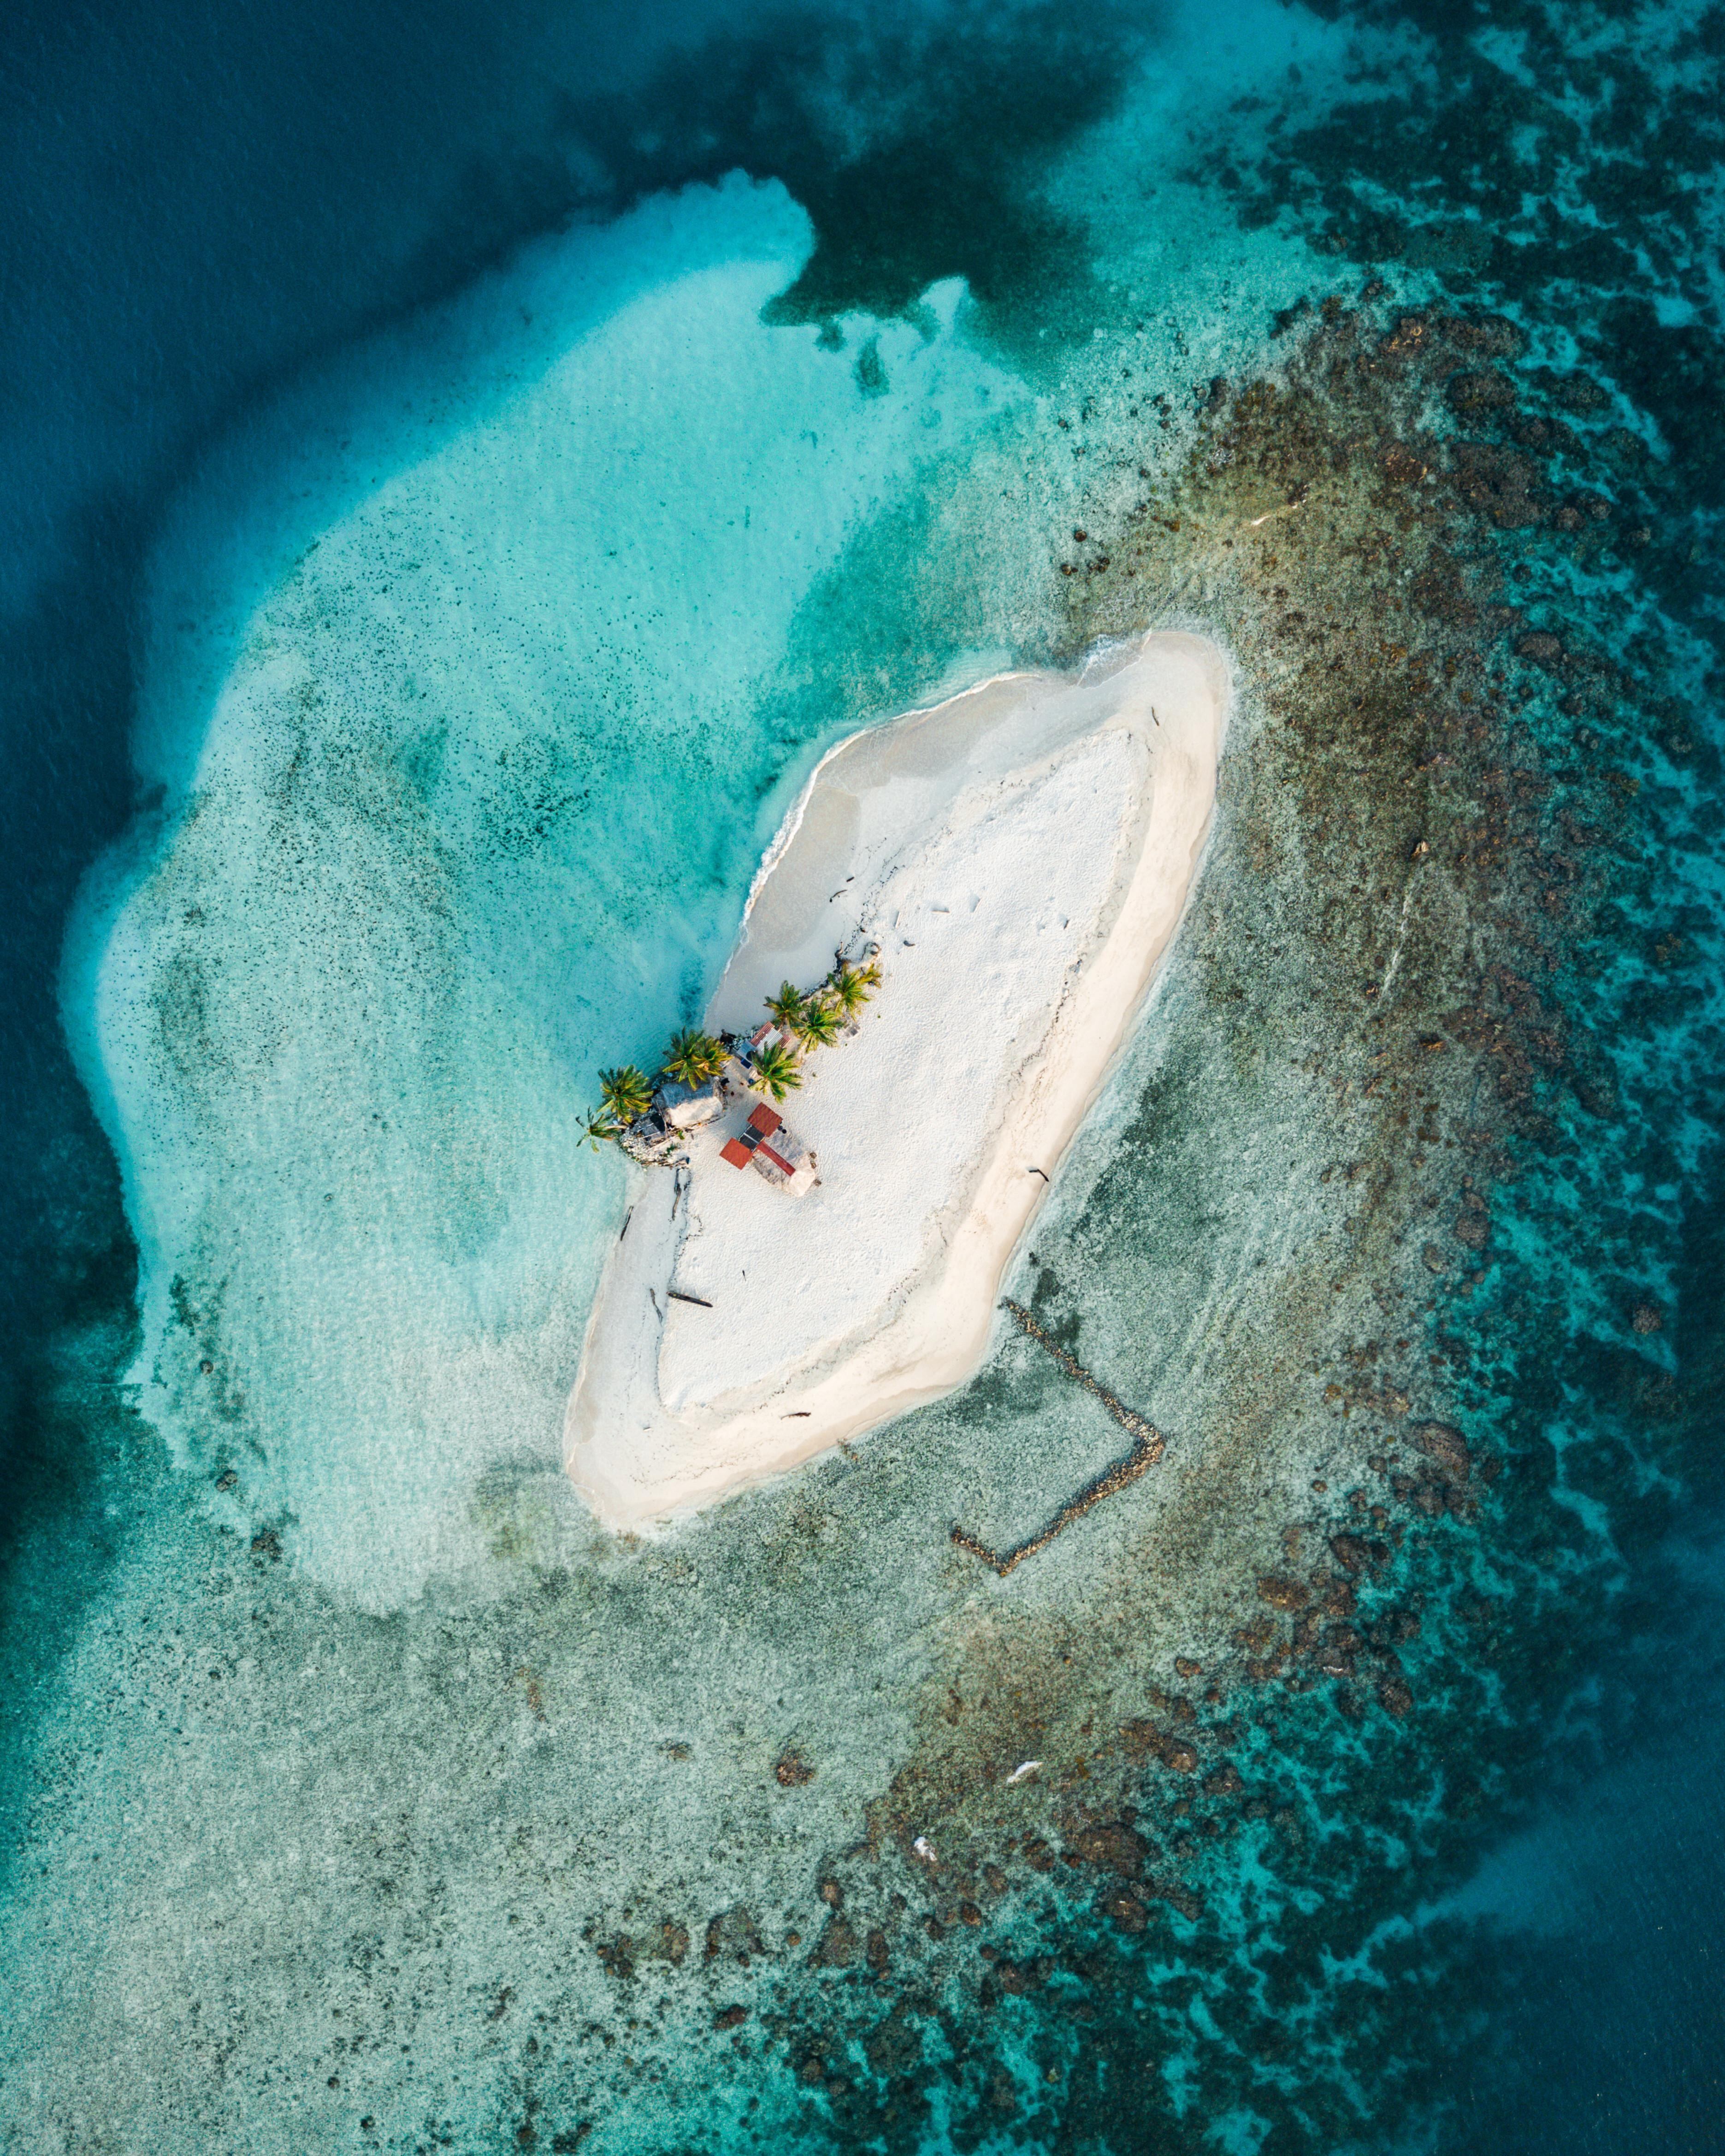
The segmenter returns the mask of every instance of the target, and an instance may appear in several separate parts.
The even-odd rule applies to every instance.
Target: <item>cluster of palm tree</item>
[[[752,1055],[752,1075],[757,1086],[778,1101],[803,1081],[798,1051],[830,1045],[868,1000],[880,980],[880,967],[872,960],[860,967],[840,961],[818,988],[804,993],[787,980],[764,1006],[780,1030],[798,1045],[793,1049],[783,1040],[766,1043]],[[601,1106],[585,1117],[584,1132],[593,1147],[618,1138],[651,1106],[654,1086],[636,1065],[629,1065],[600,1071]],[[717,1075],[731,1051],[724,1041],[691,1027],[675,1035],[660,1066],[660,1076],[696,1089]]]
[[[872,961],[860,968],[841,960],[818,988],[804,993],[787,979],[775,995],[767,998],[765,1008],[775,1024],[803,1050],[831,1045],[865,1004],[880,979],[879,965]],[[752,1064],[757,1081],[778,1101],[802,1081],[797,1052],[782,1041],[756,1050]]]
[[[722,1041],[692,1027],[678,1033],[673,1038],[660,1069],[661,1075],[694,1091],[718,1075],[727,1058],[728,1050]]]
[[[619,1139],[628,1127],[647,1111],[651,1101],[651,1086],[639,1068],[631,1065],[603,1070],[600,1073],[601,1106],[586,1115],[583,1128],[590,1144],[596,1151],[600,1144]]]

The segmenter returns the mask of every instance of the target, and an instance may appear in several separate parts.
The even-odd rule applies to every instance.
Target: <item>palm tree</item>
[[[626,1126],[646,1113],[651,1104],[651,1088],[643,1074],[633,1065],[600,1071],[600,1086],[604,1108],[618,1124]]]
[[[846,1019],[854,1019],[870,998],[871,988],[859,970],[845,963],[838,968],[829,978],[829,987],[837,1005]]]
[[[793,1033],[799,1031],[805,1007],[805,998],[792,983],[786,979],[777,994],[766,999],[765,1007],[770,1017],[781,1027]]]
[[[720,1042],[696,1028],[683,1029],[674,1036],[660,1068],[661,1074],[695,1091],[716,1075],[723,1065],[726,1052]]]
[[[840,1014],[832,1001],[824,995],[815,995],[805,999],[800,1022],[797,1028],[798,1037],[806,1045],[812,1047],[829,1045],[838,1036],[841,1024]]]
[[[589,1111],[583,1120],[583,1132],[593,1150],[598,1151],[602,1143],[615,1140],[620,1134],[621,1127],[606,1107],[595,1111]]]
[[[788,1091],[800,1086],[803,1075],[794,1059],[782,1045],[767,1044],[753,1054],[753,1074],[759,1088],[771,1094],[774,1101],[782,1101]]]

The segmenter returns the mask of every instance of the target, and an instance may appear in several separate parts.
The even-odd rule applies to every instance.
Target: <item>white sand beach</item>
[[[609,1526],[639,1528],[779,1471],[963,1383],[984,1356],[1004,1270],[1138,1014],[1186,906],[1209,828],[1231,684],[1223,654],[1200,638],[1164,633],[1106,651],[1078,675],[1015,673],[850,738],[822,761],[767,857],[707,1024],[748,1031],[783,978],[810,988],[846,953],[876,945],[884,980],[852,1036],[811,1054],[780,1112],[819,1159],[819,1187],[797,1199],[718,1158],[744,1111],[691,1138],[690,1173],[631,1168],[631,1209],[595,1299],[565,1426],[565,1466],[587,1503]]]

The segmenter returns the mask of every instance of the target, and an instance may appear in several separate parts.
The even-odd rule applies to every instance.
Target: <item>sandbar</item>
[[[719,1159],[732,1118],[691,1138],[686,1170],[631,1168],[628,1215],[596,1296],[565,1423],[565,1467],[583,1499],[607,1526],[636,1530],[698,1508],[891,1420],[968,1381],[986,1354],[1004,1273],[1142,1008],[1191,895],[1209,832],[1232,682],[1224,654],[1204,639],[1167,631],[1102,649],[1076,673],[1014,672],[848,738],[823,758],[768,852],[706,1019],[710,1029],[747,1033],[783,978],[812,988],[843,953],[876,952],[884,978],[850,1036],[811,1054],[780,1111],[818,1158],[819,1185],[798,1199]]]

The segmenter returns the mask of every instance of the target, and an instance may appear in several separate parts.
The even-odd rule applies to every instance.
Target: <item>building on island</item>
[[[798,1198],[813,1188],[817,1179],[815,1157],[788,1128],[777,1111],[765,1103],[756,1104],[743,1130],[724,1146],[720,1158],[740,1170],[752,1166],[775,1187]]]
[[[665,1078],[654,1092],[649,1108],[618,1134],[624,1152],[643,1166],[676,1166],[689,1162],[688,1142],[693,1134],[716,1123],[733,1106],[751,1097],[750,1071],[734,1052],[727,1055],[716,1076],[696,1087]]]
[[[675,1081],[666,1081],[654,1095],[653,1107],[663,1126],[684,1132],[701,1127],[716,1119],[723,1111],[725,1100],[719,1084],[711,1079],[696,1088]]]

